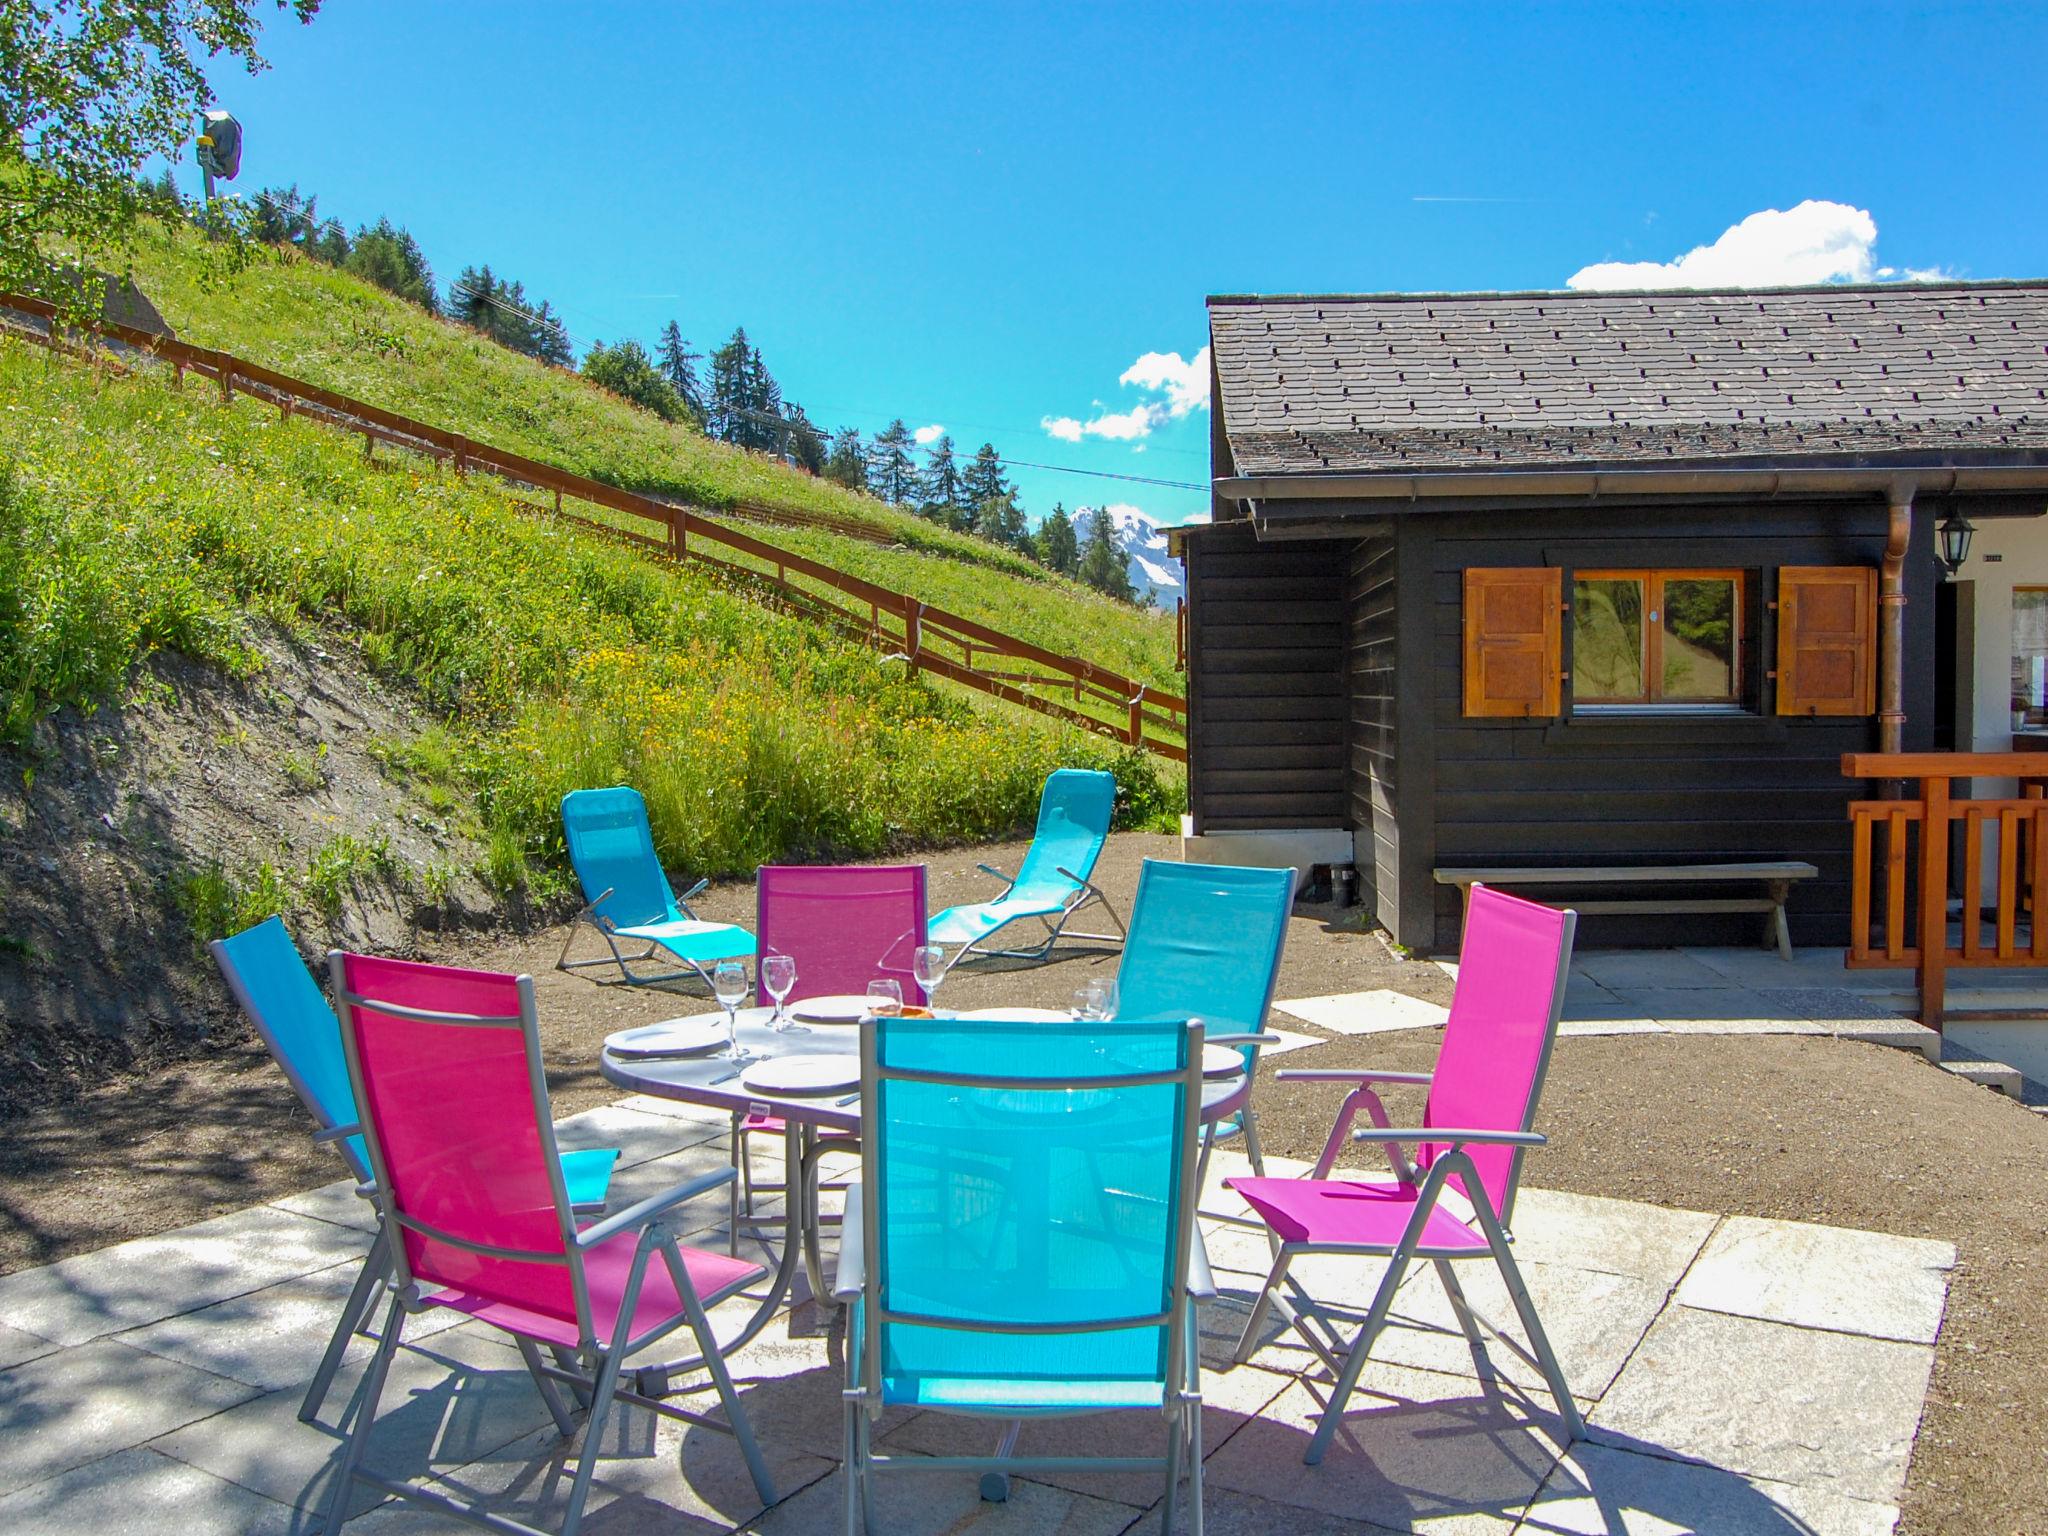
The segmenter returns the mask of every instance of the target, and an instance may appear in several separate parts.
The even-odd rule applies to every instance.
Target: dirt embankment
[[[204,930],[240,906],[245,917],[283,906],[304,949],[330,941],[413,953],[419,931],[485,921],[496,905],[475,874],[483,850],[464,828],[459,804],[402,766],[425,721],[414,707],[372,677],[347,639],[257,627],[264,668],[244,681],[163,654],[140,670],[125,699],[88,714],[66,709],[42,725],[29,752],[0,752],[0,1118],[73,1095],[117,1074],[148,1070],[246,1034],[203,950]]]

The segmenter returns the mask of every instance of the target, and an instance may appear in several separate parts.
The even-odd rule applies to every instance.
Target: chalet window
[[[1589,570],[1574,572],[1572,608],[1572,696],[1578,705],[1740,705],[1742,696],[1743,574],[1735,570]]]
[[[2015,586],[2012,593],[2011,702],[2015,727],[2035,728],[2048,721],[2048,586]]]

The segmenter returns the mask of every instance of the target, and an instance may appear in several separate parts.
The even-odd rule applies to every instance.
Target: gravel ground
[[[1561,1041],[1538,1122],[1553,1144],[1529,1163],[1530,1184],[1704,1210],[1828,1223],[1953,1241],[1961,1252],[1904,1504],[1907,1533],[2048,1531],[2048,1190],[2048,1123],[2008,1100],[1936,1070],[1912,1054],[1824,1039],[1796,1037],[1624,1036]],[[296,1102],[261,1052],[240,1048],[112,1085],[76,1104],[14,1118],[0,1142],[0,1273],[186,1223],[334,1178],[332,1155],[311,1147]],[[525,935],[471,935],[428,950],[436,958],[535,975],[556,1109],[566,1114],[618,1097],[596,1070],[597,1043],[611,1030],[703,1008],[702,998],[599,986],[553,970],[561,928]],[[1280,997],[1387,987],[1447,1003],[1451,983],[1434,965],[1397,958],[1349,912],[1303,908],[1292,923]],[[946,985],[948,1005],[1065,1004],[1085,978],[1112,969],[1115,956],[1076,948],[1041,966],[989,963],[956,972]],[[1338,1095],[1333,1090],[1266,1084],[1258,1096],[1268,1150],[1302,1158],[1318,1152]],[[1437,1045],[1432,1030],[1333,1040],[1284,1057],[1286,1065],[1429,1066]],[[929,858],[933,908],[990,893],[978,861],[1013,867],[1023,845],[952,850]],[[1177,857],[1177,839],[1129,834],[1113,839],[1098,870],[1101,882],[1125,912],[1142,857]],[[752,923],[752,886],[734,884],[707,892],[701,915]]]

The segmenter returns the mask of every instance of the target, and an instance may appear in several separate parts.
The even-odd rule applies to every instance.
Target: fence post
[[[1146,690],[1142,683],[1129,701],[1128,741],[1134,746],[1142,746],[1144,729],[1143,706]]]
[[[218,377],[223,405],[232,404],[233,392],[232,380],[233,372],[231,364],[224,362],[218,368]]]
[[[905,647],[909,672],[913,677],[919,672],[922,637],[921,616],[924,605],[906,593],[903,600],[905,631]]]
[[[1945,1000],[1945,975],[1947,956],[1947,909],[1950,779],[1937,771],[1921,778],[1921,822],[1919,888],[1919,919],[1920,983],[1922,1023],[1938,1031],[1942,1028]],[[1972,894],[1965,893],[1966,920]]]

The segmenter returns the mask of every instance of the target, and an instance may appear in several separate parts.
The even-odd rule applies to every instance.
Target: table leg
[[[807,1133],[799,1186],[791,1194],[800,1201],[803,1257],[808,1280],[814,1300],[822,1308],[832,1311],[837,1305],[824,1278],[821,1245],[822,1221],[818,1206],[822,1157],[826,1150],[823,1140],[814,1129]]]

